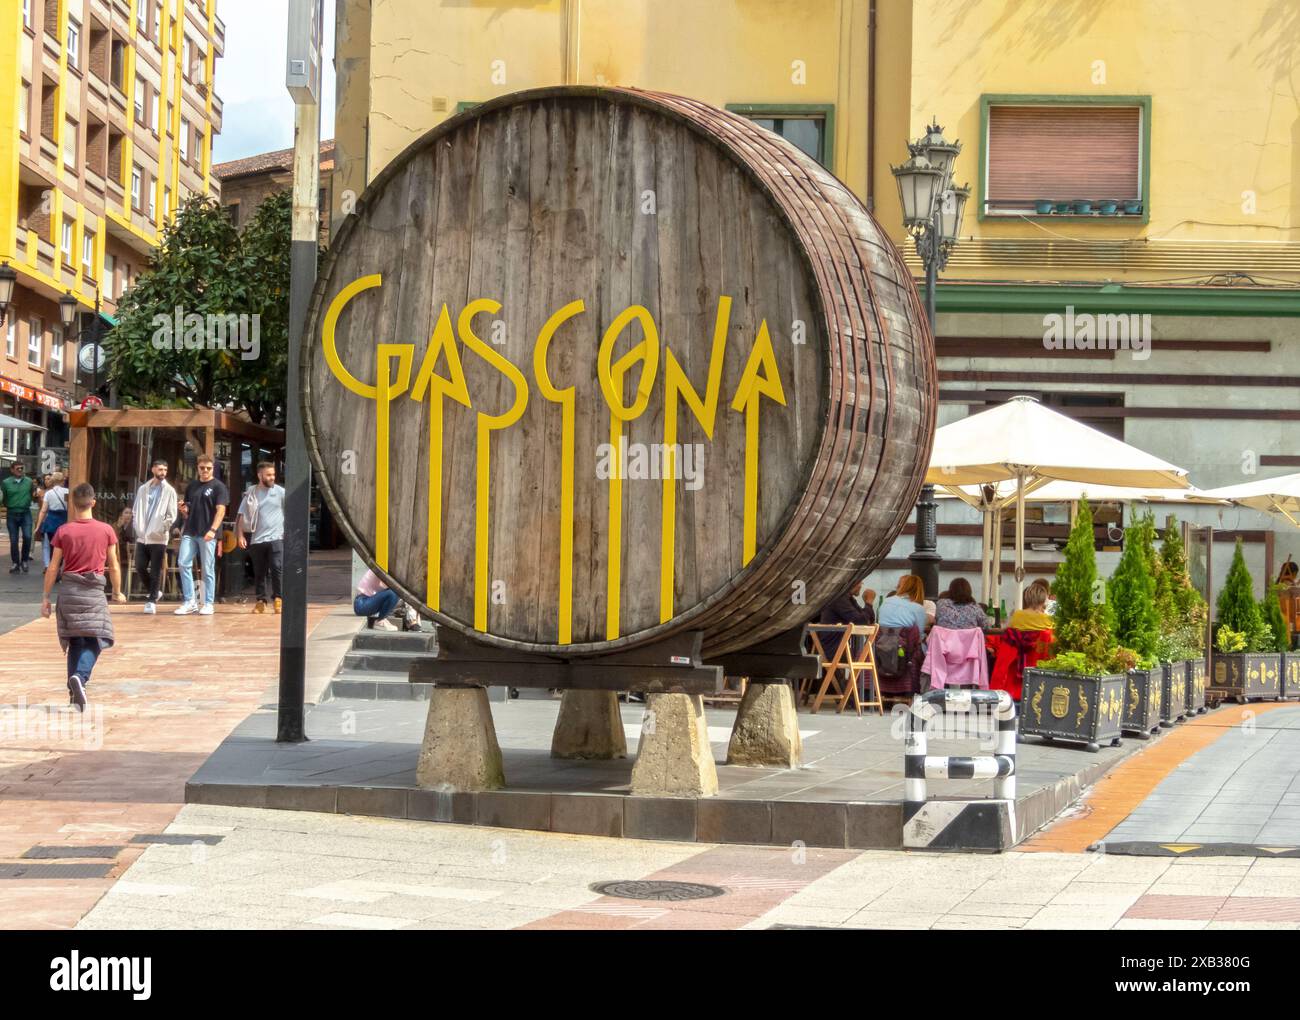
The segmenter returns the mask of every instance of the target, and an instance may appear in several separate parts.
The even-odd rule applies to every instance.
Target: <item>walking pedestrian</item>
[[[257,465],[258,484],[249,488],[242,501],[236,523],[237,540],[240,548],[246,548],[254,569],[256,601],[253,612],[265,613],[268,601],[273,598],[274,613],[280,613],[282,606],[282,586],[284,505],[285,489],[275,483],[275,465],[264,461]]]
[[[35,487],[31,478],[25,475],[25,467],[21,460],[15,460],[10,466],[10,473],[0,484],[7,516],[7,527],[13,564],[9,573],[28,572],[29,568],[32,533],[32,522],[31,509]]]
[[[387,618],[393,611],[399,602],[398,594],[387,587],[386,583],[372,570],[368,570],[358,583],[358,592],[354,600],[354,615],[367,617],[367,628],[391,631],[398,630]]]
[[[104,593],[105,573],[111,583],[114,601],[125,602],[121,581],[121,571],[116,550],[117,537],[112,527],[92,517],[96,500],[94,488],[88,483],[81,483],[71,493],[73,516],[54,534],[51,561],[45,572],[41,614],[48,618],[51,614],[50,594],[57,578],[59,589],[56,617],[57,631],[61,646],[67,657],[67,686],[71,703],[84,712],[87,701],[86,688],[99,654],[114,643],[114,630]]]
[[[35,531],[41,542],[43,553],[43,568],[48,568],[51,560],[53,535],[68,520],[68,490],[64,484],[66,478],[62,472],[54,472],[46,477],[47,483],[36,524]]]
[[[214,461],[205,453],[197,459],[198,478],[190,483],[180,508],[185,517],[179,548],[178,563],[183,599],[183,605],[175,611],[175,615],[213,615],[216,589],[215,568],[216,542],[230,499],[226,485],[214,476]],[[191,569],[196,556],[201,556],[204,601],[201,609],[198,604]]]
[[[156,614],[156,605],[162,595],[162,574],[172,527],[178,515],[178,503],[176,491],[167,480],[169,467],[165,460],[157,459],[151,466],[151,479],[138,486],[131,512],[131,525],[135,540],[135,568],[147,594],[143,612],[149,615]]]

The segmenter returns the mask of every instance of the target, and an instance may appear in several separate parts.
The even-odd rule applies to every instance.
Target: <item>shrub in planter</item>
[[[1276,698],[1280,692],[1281,660],[1276,650],[1276,638],[1259,605],[1253,598],[1253,582],[1244,561],[1241,541],[1238,540],[1228,574],[1216,604],[1219,626],[1216,634],[1211,677],[1212,690],[1243,702],[1250,698]]]
[[[1171,724],[1191,712],[1204,711],[1205,676],[1204,647],[1208,608],[1202,596],[1191,583],[1177,520],[1171,519],[1165,530],[1163,543],[1158,553],[1153,550],[1152,564],[1155,577],[1155,621],[1157,634],[1154,651],[1162,666],[1163,696],[1161,710],[1163,723]]]
[[[1111,632],[1111,616],[1105,601],[1096,601],[1096,569],[1091,511],[1083,500],[1068,541],[1063,561],[1058,568],[1053,592],[1056,598],[1055,627],[1057,655],[1025,671],[1020,724],[1021,733],[1081,742],[1095,752],[1102,742],[1119,743],[1123,712],[1127,671],[1137,663],[1137,652],[1117,647]]]
[[[1182,692],[1185,682],[1181,674],[1176,681],[1166,681],[1168,670],[1157,662],[1156,654],[1159,637],[1159,621],[1156,604],[1157,582],[1154,516],[1149,513],[1134,517],[1132,525],[1126,529],[1124,551],[1107,587],[1107,601],[1113,608],[1114,634],[1123,651],[1132,652],[1122,658],[1134,660],[1128,665],[1123,727],[1124,732],[1147,736],[1161,723],[1160,706],[1169,704],[1169,688]]]

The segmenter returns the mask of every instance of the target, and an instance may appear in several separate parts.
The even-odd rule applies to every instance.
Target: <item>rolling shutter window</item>
[[[989,213],[1032,210],[1037,200],[1070,201],[1080,199],[1124,201],[1141,199],[1141,107],[1075,107],[1048,105],[1044,106],[990,106],[988,124],[987,193]]]

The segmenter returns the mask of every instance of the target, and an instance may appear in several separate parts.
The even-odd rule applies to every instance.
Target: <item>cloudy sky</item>
[[[218,14],[226,26],[226,54],[217,62],[215,77],[216,92],[224,104],[224,124],[214,144],[214,162],[222,162],[293,146],[293,103],[284,85],[288,0],[218,0]],[[334,1],[326,0],[323,52],[322,138],[332,138],[334,121],[333,24]]]

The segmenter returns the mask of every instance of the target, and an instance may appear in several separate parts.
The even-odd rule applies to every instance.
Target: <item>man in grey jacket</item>
[[[176,491],[167,481],[168,463],[160,458],[152,464],[152,478],[139,487],[135,496],[131,517],[136,543],[135,568],[144,585],[147,597],[143,612],[152,615],[156,613],[156,604],[162,596],[161,578],[172,526],[178,515],[178,503]]]

